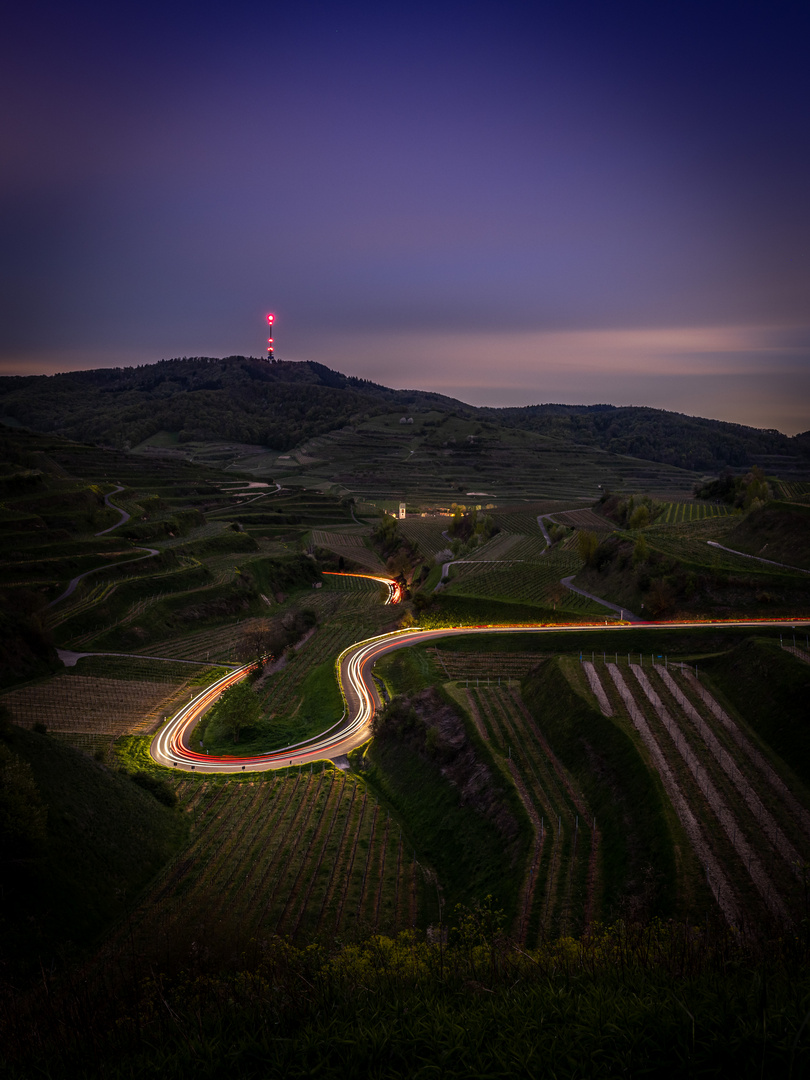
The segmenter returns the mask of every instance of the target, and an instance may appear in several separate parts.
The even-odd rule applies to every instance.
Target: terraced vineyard
[[[174,712],[189,695],[189,687],[210,670],[203,666],[186,665],[181,671],[178,665],[163,665],[164,672],[154,662],[145,670],[131,670],[124,678],[106,677],[102,674],[85,675],[67,672],[37,684],[7,691],[0,700],[9,711],[15,723],[27,728],[40,724],[82,749],[95,749],[110,745],[115,738],[127,734],[145,734],[154,731],[164,717]]]
[[[540,498],[562,502],[578,496],[593,501],[604,488],[688,495],[697,479],[696,473],[612,454],[523,431],[479,424],[476,420],[433,412],[415,413],[413,426],[400,426],[398,416],[384,415],[309,440],[294,453],[245,458],[242,465],[250,467],[256,476],[271,476],[288,487],[299,486],[356,498],[390,510],[402,498],[412,509],[449,508],[452,502],[473,503],[535,501]]]
[[[810,815],[738,718],[732,718],[689,667],[616,657],[611,661],[583,661],[590,683],[603,713],[627,716],[658,772],[720,908],[732,923],[783,925],[798,918],[805,902],[805,870],[810,854]]]
[[[551,441],[519,436],[508,447],[493,440],[472,452],[463,420],[440,441],[428,426],[416,440],[380,417],[375,424],[315,440],[306,453],[287,457],[285,489],[235,494],[226,477],[172,461],[162,463],[83,448],[55,451],[49,497],[15,501],[6,545],[10,551],[32,541],[37,550],[29,560],[45,605],[71,574],[147,544],[160,552],[137,565],[101,570],[45,616],[58,643],[68,648],[136,652],[138,659],[93,658],[75,670],[6,692],[1,700],[25,727],[44,722],[50,731],[90,751],[108,745],[116,736],[144,733],[180,704],[216,664],[236,663],[245,653],[245,633],[271,623],[296,627],[258,688],[265,716],[254,738],[321,721],[313,701],[335,722],[342,706],[331,679],[335,659],[347,645],[395,627],[403,610],[383,606],[384,589],[362,578],[321,576],[306,551],[322,547],[373,570],[382,569],[348,503],[305,488],[316,477],[341,492],[361,490],[369,500],[485,501],[490,485],[512,500],[493,512],[499,532],[452,564],[445,595],[521,602],[533,622],[532,606],[601,621],[606,609],[560,584],[581,569],[580,531],[603,533],[613,526],[582,503],[593,497],[599,468],[619,468],[604,456],[568,456]],[[213,943],[231,955],[273,934],[328,941],[375,929],[387,932],[436,921],[441,884],[425,876],[397,823],[358,777],[327,766],[255,781],[166,778],[178,790],[192,830],[192,842],[139,903],[127,931],[149,957]],[[788,924],[802,908],[805,866],[810,859],[810,814],[751,731],[686,670],[613,656],[584,662],[580,675],[661,778],[692,851],[685,863],[699,867],[722,911],[734,922]],[[536,667],[537,655],[506,650],[475,654],[439,646],[418,672],[450,686],[519,793],[534,831],[512,932],[528,946],[559,933],[576,934],[620,908],[612,893],[599,817],[566,770],[539,717],[526,710],[517,683]],[[643,532],[650,549],[726,572],[760,573],[748,561],[707,545],[730,526],[725,507],[671,500],[660,523]],[[399,527],[429,561],[447,547],[448,517],[409,517]],[[125,485],[121,503],[134,512],[130,539],[95,535],[116,519],[101,499],[114,481]],[[549,548],[536,518],[541,514],[571,530]],[[683,474],[672,472],[663,486],[670,498],[683,496]],[[90,468],[86,484],[61,475],[68,468]],[[69,550],[58,553],[68,523],[75,520]],[[150,656],[189,662],[162,666]],[[328,470],[326,451],[338,454]]]
[[[335,573],[324,571],[324,587],[331,592],[337,592],[343,594],[365,594],[366,598],[387,596],[388,592],[387,585],[360,573],[355,574],[339,572]]]
[[[449,542],[444,535],[451,521],[446,516],[433,519],[407,518],[399,523],[399,528],[403,535],[417,547],[424,557],[433,559],[440,551],[446,550]]]
[[[593,816],[522,702],[517,686],[505,680],[497,687],[493,677],[491,685],[457,691],[474,719],[480,735],[506,758],[506,764],[530,818],[534,831],[534,844],[521,893],[517,924],[512,930],[518,940],[530,946],[551,935],[581,933],[593,919],[598,891],[598,830]]]
[[[789,501],[806,502],[810,499],[810,482],[806,481],[792,481],[778,480],[775,485],[777,497],[781,497]]]
[[[471,654],[451,649],[443,649],[439,647],[427,651],[432,656],[436,672],[450,680],[465,684],[465,688],[486,686],[506,684],[511,680],[518,680],[538,662],[537,654],[529,652],[506,652],[490,651]]]
[[[219,626],[178,637],[161,640],[142,647],[139,651],[145,655],[156,655],[169,658],[233,664],[238,663],[240,650],[246,630],[264,624],[261,618],[243,619],[231,625]]]
[[[561,578],[574,574],[584,564],[575,551],[555,548],[542,555],[542,540],[527,538],[522,544],[511,549],[503,562],[464,561],[451,565],[451,583],[449,589],[452,593],[488,598],[503,598],[550,609],[595,616],[604,615],[604,607],[565,588],[560,582]],[[512,557],[522,552],[529,557],[524,562]]]
[[[531,507],[525,506],[518,508],[505,506],[498,509],[494,514],[498,526],[502,531],[532,536],[538,531],[538,516],[551,514],[557,516],[558,514],[582,509],[582,502],[570,500],[545,500],[533,503]]]
[[[312,541],[315,545],[328,549],[373,573],[384,571],[384,564],[377,554],[364,544],[364,536],[350,533],[338,533],[315,529],[312,533]]]
[[[715,504],[704,502],[671,502],[667,503],[657,519],[658,524],[669,524],[690,523],[694,521],[727,517],[733,512],[728,506],[721,504]]]
[[[158,960],[205,946],[206,941],[215,941],[225,955],[236,955],[277,933],[299,941],[327,941],[375,930],[389,933],[423,924],[435,914],[423,874],[400,829],[356,777],[331,767],[312,772],[296,770],[254,783],[181,781],[177,786],[182,808],[192,822],[192,842],[152,885],[127,924],[104,947],[113,952],[129,933],[145,956]]]
[[[551,521],[574,528],[598,532],[612,531],[614,527],[613,523],[590,509],[578,509],[566,511],[556,512],[551,517]]]

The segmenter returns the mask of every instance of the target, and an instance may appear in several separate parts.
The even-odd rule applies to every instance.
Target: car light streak
[[[352,577],[375,581],[385,585],[388,589],[388,595],[383,605],[396,604],[401,603],[404,597],[404,592],[399,581],[389,578],[375,575],[341,571],[337,572],[324,571],[321,573],[331,576]]]
[[[325,731],[301,743],[252,756],[224,755],[215,757],[193,751],[187,742],[203,714],[225,690],[246,677],[256,665],[248,664],[222,677],[177,712],[155,736],[150,747],[151,755],[158,764],[201,773],[233,773],[276,769],[344,755],[366,742],[371,735],[371,722],[381,703],[372,676],[373,665],[385,654],[395,650],[453,635],[505,633],[557,633],[595,631],[698,629],[715,628],[810,627],[810,618],[776,620],[760,619],[738,620],[675,620],[667,622],[625,624],[605,623],[485,625],[428,629],[414,628],[393,631],[356,643],[344,651],[337,660],[339,682],[346,706],[343,717]],[[390,579],[373,577],[388,584]]]

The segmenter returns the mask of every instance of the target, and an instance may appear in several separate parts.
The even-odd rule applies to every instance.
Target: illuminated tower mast
[[[268,361],[273,361],[274,357],[274,350],[273,327],[275,316],[271,313],[266,316],[271,336],[268,338],[267,355]]]

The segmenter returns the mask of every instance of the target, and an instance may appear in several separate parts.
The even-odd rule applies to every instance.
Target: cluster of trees
[[[655,522],[664,508],[663,504],[646,495],[625,497],[606,493],[600,500],[601,513],[624,528],[635,529],[642,529]]]
[[[240,658],[245,662],[257,661],[261,666],[279,657],[294,645],[304,634],[317,625],[317,613],[311,609],[300,610],[292,608],[279,618],[254,621],[244,630],[239,648]]]
[[[718,479],[696,487],[695,492],[696,498],[726,503],[747,511],[757,509],[774,496],[762,469],[755,465],[745,476],[736,476],[729,470],[724,470]]]
[[[385,560],[387,569],[392,576],[404,582],[411,577],[414,569],[422,561],[418,549],[399,531],[398,520],[386,514],[378,521],[372,532],[372,542]]]
[[[744,468],[752,465],[756,456],[766,454],[786,454],[805,460],[810,456],[810,441],[799,436],[791,438],[775,430],[765,430],[643,407],[539,405],[520,408],[481,410],[502,423],[535,431],[544,435],[591,445],[613,453],[622,454],[697,471],[716,472],[725,467]]]
[[[241,681],[224,692],[211,709],[207,718],[209,723],[214,723],[231,735],[234,743],[238,743],[241,732],[256,725],[262,717],[261,702],[248,681]]]
[[[256,661],[260,668],[292,649],[295,643],[308,631],[317,624],[317,614],[311,609],[290,609],[279,618],[256,621],[244,630],[239,650],[241,659],[245,662]],[[222,695],[210,710],[203,722],[204,726],[214,724],[232,737],[234,743],[238,743],[242,732],[255,727],[261,720],[263,715],[260,699],[254,691],[251,679],[246,679],[233,686]]]
[[[479,514],[478,510],[474,508],[468,511],[463,507],[453,503],[452,507],[453,515],[448,531],[453,538],[467,545],[475,537],[475,544],[485,542],[499,531],[492,516],[488,514]]]
[[[611,535],[600,541],[595,533],[584,531],[579,534],[579,552],[588,569],[602,575],[620,575],[627,590],[643,596],[644,610],[655,618],[670,613],[677,601],[691,599],[702,585],[695,573],[683,567],[676,559],[650,549],[642,534],[634,540]]]

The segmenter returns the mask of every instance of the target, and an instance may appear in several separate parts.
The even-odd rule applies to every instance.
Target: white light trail
[[[366,742],[371,735],[371,722],[380,703],[372,675],[373,666],[380,657],[393,650],[453,635],[505,633],[574,633],[594,631],[683,630],[810,626],[810,619],[758,620],[613,624],[487,625],[430,629],[413,628],[386,633],[350,646],[337,660],[339,684],[346,704],[344,716],[324,732],[297,745],[251,756],[213,756],[197,753],[189,747],[188,740],[203,714],[225,690],[247,676],[255,665],[249,664],[222,677],[182,708],[154,737],[150,749],[154,761],[166,766],[203,773],[233,773],[276,769],[344,755]]]

